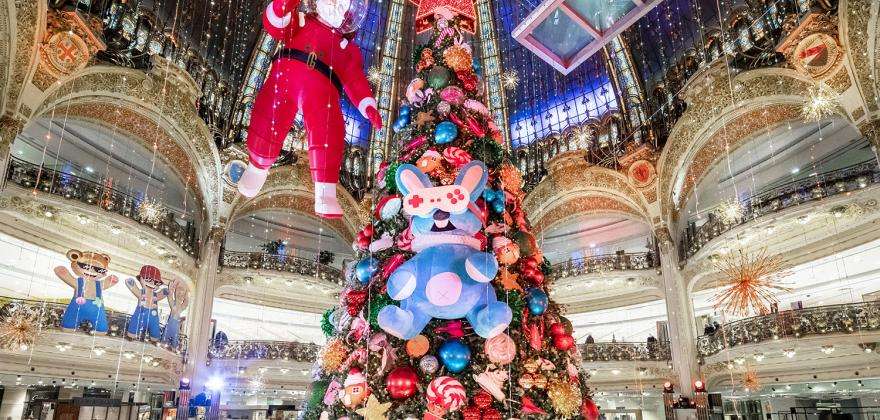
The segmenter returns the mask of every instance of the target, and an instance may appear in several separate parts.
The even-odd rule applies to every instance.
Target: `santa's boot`
[[[260,191],[268,176],[268,168],[263,169],[259,168],[252,163],[250,163],[238,182],[238,191],[244,196],[250,198],[255,196]]]
[[[324,218],[331,219],[342,218],[342,210],[336,195],[336,183],[315,182],[315,203],[314,207],[316,214]]]

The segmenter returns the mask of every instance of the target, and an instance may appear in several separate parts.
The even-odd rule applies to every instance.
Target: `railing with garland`
[[[587,343],[581,345],[581,353],[584,361],[595,362],[628,361],[667,361],[671,360],[671,354],[670,343],[667,341],[654,341],[652,342],[617,342]]]
[[[28,311],[33,314],[37,314],[42,330],[62,331],[61,322],[68,304],[4,297],[0,297],[0,320],[4,320],[17,311]],[[131,340],[126,333],[128,325],[131,320],[131,315],[107,309],[105,311],[108,324],[107,336],[127,340]],[[164,341],[154,342],[155,345],[185,357],[188,346],[188,337],[181,333],[178,337],[178,345],[174,348]],[[87,321],[83,321],[75,331],[79,333],[91,335],[99,334],[93,330],[93,325]],[[137,340],[152,342],[148,337],[141,336]],[[164,333],[165,325],[160,323],[160,332]],[[165,336],[160,333],[160,337]]]
[[[875,158],[861,163],[786,183],[751,196],[739,204],[743,216],[733,217],[723,215],[724,209],[720,207],[706,211],[708,221],[697,227],[695,221],[689,221],[686,229],[682,233],[680,243],[680,255],[683,260],[695,255],[700,249],[713,239],[722,235],[732,229],[750,222],[762,216],[794,207],[801,204],[855,191],[880,183],[880,169]]]
[[[310,363],[315,361],[322,346],[311,343],[305,343],[290,341],[237,340],[221,341],[214,340],[209,348],[208,354],[210,358],[220,360],[281,360],[297,362]]]
[[[588,256],[553,264],[551,278],[554,281],[570,277],[574,277],[588,274],[630,270],[646,270],[656,268],[660,266],[659,258],[655,252],[632,253],[622,253],[607,254]]]
[[[13,157],[9,164],[6,179],[15,184],[28,189],[34,189],[50,194],[90,205],[98,206],[107,211],[115,213],[137,222],[148,226],[176,243],[189,255],[195,256],[199,253],[198,230],[195,221],[186,221],[184,226],[175,220],[173,212],[166,212],[166,217],[155,221],[144,220],[137,210],[143,200],[128,193],[104,184],[21,160]]]
[[[232,268],[275,271],[293,273],[318,279],[324,282],[339,285],[344,285],[344,277],[342,271],[333,267],[310,259],[289,255],[258,252],[236,251],[223,250],[220,256],[220,266],[227,268]]]
[[[697,352],[702,359],[736,347],[773,340],[832,334],[847,334],[871,331],[880,331],[880,301],[849,304],[829,305],[792,310],[746,318],[723,324],[712,333],[700,336],[697,340]]]

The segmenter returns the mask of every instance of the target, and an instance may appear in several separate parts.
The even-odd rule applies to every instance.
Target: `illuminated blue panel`
[[[564,3],[568,5],[591,24],[590,25],[602,31],[609,29],[616,22],[636,7],[636,4],[631,1],[586,0],[565,0]]]
[[[538,41],[564,61],[568,61],[577,53],[595,39],[580,27],[568,16],[561,9],[557,8],[550,16],[536,27],[532,34]]]
[[[560,132],[571,126],[575,126],[592,118],[597,119],[611,111],[617,110],[618,106],[603,54],[595,54],[565,77],[510,36],[513,30],[538,3],[533,0],[496,0],[492,2],[498,28],[498,40],[502,66],[505,71],[515,71],[519,77],[519,84],[507,95],[508,118],[511,146],[515,148],[524,146],[553,133]]]

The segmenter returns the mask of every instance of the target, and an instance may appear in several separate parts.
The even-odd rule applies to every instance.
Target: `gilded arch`
[[[155,144],[159,153],[173,165],[180,165],[179,170],[185,181],[189,180],[198,186],[209,224],[217,220],[222,192],[220,173],[220,158],[209,130],[198,116],[193,101],[196,97],[191,87],[177,74],[157,74],[157,70],[166,67],[157,65],[153,72],[149,73],[115,66],[95,66],[89,67],[48,89],[31,118],[37,118],[59,112],[64,112],[126,132],[150,148]],[[116,112],[122,113],[125,117],[120,119]]]
[[[880,57],[880,31],[878,25],[880,10],[880,4],[875,0],[841,0],[838,7],[840,34],[840,40],[847,52],[847,57],[862,99],[867,107],[867,112],[854,112],[854,118],[858,120],[865,115],[870,115],[880,111],[880,87],[877,82],[878,74],[877,62]]]

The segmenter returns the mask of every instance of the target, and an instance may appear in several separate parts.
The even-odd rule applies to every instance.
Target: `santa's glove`
[[[373,127],[377,130],[381,129],[383,124],[382,119],[378,111],[375,107],[368,107],[366,110],[367,117],[371,123]]]
[[[250,198],[255,196],[260,191],[268,176],[268,168],[263,169],[256,166],[252,163],[250,163],[238,183],[238,191],[244,196]]]

